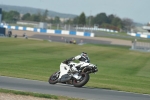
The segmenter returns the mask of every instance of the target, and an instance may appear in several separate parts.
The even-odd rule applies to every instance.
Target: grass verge
[[[30,92],[26,92],[13,90],[1,89],[0,90],[1,93],[6,93],[18,95],[32,96],[34,97],[43,98],[44,98],[56,100],[82,100],[84,99],[71,98],[63,96],[59,96],[46,94],[42,94]]]

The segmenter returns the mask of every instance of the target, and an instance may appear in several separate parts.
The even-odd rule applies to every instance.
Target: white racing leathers
[[[86,57],[79,55],[75,57],[74,56],[73,60],[79,60],[80,62],[72,67],[72,69],[76,71],[77,70],[76,67],[79,66],[81,67],[83,64],[88,62],[89,61],[89,57],[88,56]]]
[[[67,65],[63,63],[60,64],[60,72],[59,79],[64,75],[69,73],[67,72],[71,69],[70,68],[74,71],[77,71],[77,67],[76,69],[77,65],[78,67],[82,67],[82,65],[87,64],[87,65],[90,63],[86,63],[89,61],[89,58],[84,58],[84,56],[79,55],[75,57],[72,59],[75,60],[85,59],[83,60],[78,63],[71,62],[69,65]],[[73,68],[70,67],[71,65],[72,67]]]

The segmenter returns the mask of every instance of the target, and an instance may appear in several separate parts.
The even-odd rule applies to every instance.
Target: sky
[[[150,22],[150,11],[149,13],[150,5],[150,0],[0,0],[0,4],[11,5],[29,7],[46,9],[57,12],[62,13],[80,15],[83,11],[87,17],[88,16],[92,15],[95,16],[98,14],[103,12],[107,14],[108,15],[113,14],[121,18],[129,18],[136,22],[144,24]]]

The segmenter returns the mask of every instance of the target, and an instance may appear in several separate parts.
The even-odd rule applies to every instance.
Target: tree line
[[[105,14],[107,13],[100,13],[95,16],[86,16],[84,12],[83,12],[78,16],[72,19],[66,19],[66,20],[62,22],[60,21],[60,17],[56,16],[53,18],[49,18],[48,14],[48,10],[44,10],[46,11],[44,13],[38,12],[37,14],[33,14],[27,13],[21,16],[21,14],[20,13],[16,11],[12,11],[6,12],[7,11],[2,11],[2,20],[8,23],[14,23],[19,20],[30,21],[41,22],[45,22],[53,24],[68,24],[76,26],[79,25],[77,26],[84,27],[82,26],[91,27],[96,26],[100,28],[104,28],[111,29],[119,31],[123,30],[124,31],[129,31],[132,26],[133,28],[133,20],[129,18],[126,18],[122,19],[117,16],[112,14],[108,15]]]

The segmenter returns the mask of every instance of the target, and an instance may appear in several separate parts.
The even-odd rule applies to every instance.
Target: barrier
[[[58,34],[72,35],[79,36],[92,37],[94,37],[94,33],[86,32],[71,31],[63,30],[57,30],[47,29],[33,28],[29,27],[15,26],[3,25],[0,27],[3,27],[7,29],[21,30],[26,31],[30,31],[44,33]]]
[[[136,40],[132,41],[132,45],[131,50],[141,51],[146,52],[150,52],[150,43],[144,42],[139,42],[135,39]]]
[[[0,27],[0,36],[5,36],[6,31],[4,27]]]
[[[150,38],[150,34],[149,36],[150,32],[149,34],[147,33],[148,34],[136,33],[126,33],[129,35],[137,37],[146,38]]]
[[[102,28],[93,27],[95,28],[87,27],[76,27],[76,29],[87,30],[95,31],[99,31],[112,32],[118,33],[119,32],[114,30]]]

